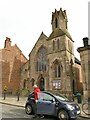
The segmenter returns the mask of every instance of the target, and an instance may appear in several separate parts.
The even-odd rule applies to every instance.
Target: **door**
[[[40,79],[40,90],[43,91],[44,91],[44,78],[42,76]]]
[[[45,93],[40,93],[40,97],[41,96],[38,100],[37,109],[37,114],[41,114],[52,115],[55,113],[55,98],[49,94]]]

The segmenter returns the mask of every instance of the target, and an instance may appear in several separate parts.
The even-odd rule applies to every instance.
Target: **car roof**
[[[39,91],[42,93],[46,93],[51,95],[55,97],[56,95],[59,95],[63,96],[63,95],[58,93],[58,94],[57,93],[53,93],[49,91]],[[33,94],[34,92],[33,90],[29,95]]]

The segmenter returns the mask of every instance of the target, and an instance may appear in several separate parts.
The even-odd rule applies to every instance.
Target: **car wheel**
[[[67,112],[68,111],[62,110],[61,109],[58,113],[58,116],[59,120],[69,120],[69,116]]]
[[[31,105],[27,105],[25,108],[25,112],[30,115],[32,112],[32,106]]]

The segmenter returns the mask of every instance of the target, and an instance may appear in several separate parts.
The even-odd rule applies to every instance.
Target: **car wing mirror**
[[[59,102],[56,102],[55,105],[58,106],[59,104]]]
[[[54,101],[55,103],[55,99],[53,97],[50,101],[53,103]]]

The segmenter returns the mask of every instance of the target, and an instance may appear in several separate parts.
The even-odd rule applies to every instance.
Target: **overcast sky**
[[[90,0],[0,0],[0,48],[2,49],[4,46],[4,42],[6,38],[6,37],[10,37],[12,42],[12,45],[17,44],[17,45],[21,50],[26,57],[28,58],[28,56],[33,47],[38,39],[42,31],[43,31],[46,36],[48,37],[52,31],[51,20],[52,16],[52,12],[56,11],[55,10],[55,9],[60,10],[61,7],[63,9],[61,10],[66,10],[68,19],[68,30],[71,35],[73,40],[75,41],[74,44],[74,49],[75,55],[79,60],[79,55],[76,49],[79,47],[83,46],[83,40],[82,42],[83,37],[88,37],[88,1]]]

